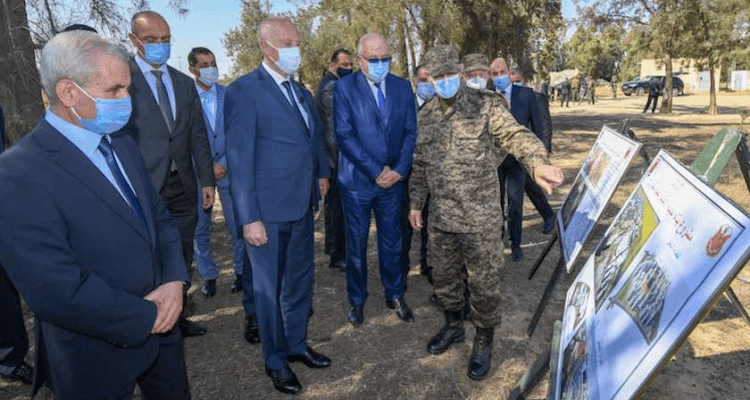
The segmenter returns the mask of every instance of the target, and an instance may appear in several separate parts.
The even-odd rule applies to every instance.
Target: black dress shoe
[[[345,261],[341,260],[343,261],[334,262],[330,262],[329,264],[329,268],[335,270],[342,271],[346,271],[346,265]]]
[[[210,280],[206,280],[200,291],[206,298],[210,298],[214,296],[216,292],[216,279],[208,279]]]
[[[408,305],[405,301],[404,296],[397,298],[393,300],[387,300],[386,305],[388,308],[396,310],[398,317],[402,320],[406,322],[410,322],[414,321],[414,316],[412,311]]]
[[[3,376],[11,379],[20,381],[25,384],[31,384],[33,380],[33,368],[23,361],[8,375],[3,375]]]
[[[352,306],[348,312],[347,317],[351,324],[356,327],[361,326],[364,320],[363,307],[364,306],[361,305],[357,306]]]
[[[236,274],[235,279],[231,285],[230,288],[231,293],[235,293],[240,292],[243,290],[243,279],[242,274]]]
[[[512,246],[511,248],[512,258],[514,262],[517,262],[522,260],[523,258],[523,254],[522,249],[518,246]]]
[[[298,379],[294,373],[288,366],[277,370],[273,370],[265,367],[266,374],[271,378],[275,389],[284,393],[296,395],[301,391],[301,385]]]
[[[331,360],[327,357],[321,354],[316,352],[311,348],[307,346],[304,352],[300,353],[301,354],[289,355],[287,357],[287,362],[300,362],[304,363],[307,367],[312,368],[326,368],[330,366]]]
[[[256,315],[246,315],[245,322],[244,333],[244,337],[247,342],[252,344],[256,344],[260,342],[259,329],[257,324]]]
[[[183,317],[180,317],[179,322],[179,327],[182,337],[204,336],[207,331],[206,328]]]

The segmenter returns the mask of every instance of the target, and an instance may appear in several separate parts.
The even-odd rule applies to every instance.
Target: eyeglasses
[[[365,58],[364,56],[360,55],[358,55],[370,63],[376,64],[377,63],[384,63],[392,61],[390,56],[386,56],[382,58],[373,57],[371,58]]]
[[[141,39],[136,36],[136,38],[144,44],[162,44],[166,43],[170,44],[174,44],[174,39],[170,36],[158,37],[148,36]]]

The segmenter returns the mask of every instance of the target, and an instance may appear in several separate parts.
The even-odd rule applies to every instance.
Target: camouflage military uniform
[[[504,105],[501,95],[485,90],[475,90],[462,86],[452,101],[452,105],[444,111],[446,105],[442,99],[433,98],[420,109],[418,116],[418,133],[409,188],[412,210],[421,210],[427,193],[430,193],[428,238],[428,262],[434,269],[433,273],[435,292],[447,311],[461,310],[464,302],[464,284],[461,275],[461,268],[466,266],[474,323],[481,327],[496,326],[500,321],[500,310],[502,271],[504,263],[501,235],[502,218],[497,170],[507,151],[515,155],[528,168],[532,177],[534,168],[549,161],[543,145],[532,132],[518,124]]]

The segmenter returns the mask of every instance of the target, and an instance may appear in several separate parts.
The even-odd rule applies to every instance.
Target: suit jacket
[[[330,171],[335,171],[338,160],[338,146],[333,119],[333,89],[336,82],[339,78],[330,71],[328,71],[320,83],[317,89],[314,97],[316,110],[323,129],[327,153],[327,158]]]
[[[164,282],[189,280],[182,255],[180,237],[174,222],[165,208],[150,179],[137,145],[130,137],[121,134],[112,136],[112,147],[120,159],[143,209],[151,234],[146,232],[130,207],[116,189],[80,150],[43,119],[33,131],[0,157],[0,263],[37,317],[37,387],[42,383],[45,372],[58,390],[78,392],[77,398],[106,394],[111,387],[120,390],[144,371],[157,357],[161,340],[180,340],[178,331],[162,337],[150,334],[156,315],[156,305],[142,298]]]
[[[408,81],[390,74],[385,77],[385,115],[379,111],[376,101],[364,74],[360,70],[339,80],[334,87],[334,122],[339,148],[338,173],[338,183],[341,187],[351,190],[377,188],[375,180],[385,166],[389,166],[406,179],[410,171],[416,138],[416,108],[414,102],[414,95]]]
[[[328,177],[329,173],[322,133],[311,94],[295,81],[294,88],[309,119],[309,129],[300,119],[285,95],[263,66],[243,76],[227,87],[224,104],[224,122],[227,146],[227,159],[231,189],[235,206],[236,224],[243,225],[257,221],[270,222],[283,222],[299,220],[316,204],[320,195],[317,180],[321,177]]]
[[[5,126],[4,115],[3,110],[1,105],[0,107],[0,153],[4,152],[5,146]]]
[[[192,79],[171,67],[168,67],[174,90],[176,108],[173,112],[175,119],[174,129],[170,131],[161,113],[158,103],[141,71],[135,61],[131,58],[130,65],[131,83],[129,90],[133,105],[133,109],[130,120],[123,130],[133,137],[139,145],[149,173],[157,190],[162,191],[173,159],[181,180],[192,202],[198,201],[192,193],[197,193],[196,172],[202,187],[214,186],[213,166],[201,104]]]
[[[513,85],[511,91],[511,113],[518,123],[525,126],[535,133],[538,138],[544,142],[543,122],[542,117],[534,91],[530,88],[523,86]]]
[[[226,87],[217,83],[215,84],[216,92],[216,104],[215,123],[213,129],[205,112],[203,112],[204,120],[208,138],[212,160],[225,168],[227,167],[226,156],[226,145],[224,125],[224,100]]]
[[[543,92],[535,92],[537,103],[542,119],[542,137],[540,137],[548,153],[551,153],[552,145],[551,143],[552,139],[553,129],[549,107],[549,97]]]

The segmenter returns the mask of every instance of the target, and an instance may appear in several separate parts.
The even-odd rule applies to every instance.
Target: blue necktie
[[[170,102],[166,87],[162,79],[163,72],[159,70],[152,70],[151,72],[156,78],[157,99],[159,107],[167,125],[171,133],[174,126],[174,120]]]
[[[384,99],[384,95],[382,91],[380,86],[381,84],[379,81],[378,83],[374,83],[374,84],[377,89],[377,101],[378,107],[381,112],[381,113],[385,113]]]
[[[310,135],[307,131],[307,125],[305,120],[300,110],[292,90],[291,83],[287,80],[281,83],[285,88],[289,97],[292,106],[296,112],[306,130],[306,135]]]
[[[134,212],[143,226],[147,234],[150,234],[144,213],[138,200],[120,169],[115,159],[113,151],[106,136],[103,136],[98,148],[98,149],[104,157],[108,166],[124,196]]]

